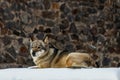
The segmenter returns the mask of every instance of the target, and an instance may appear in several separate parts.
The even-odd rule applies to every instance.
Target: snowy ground
[[[38,69],[22,68],[10,68],[8,69],[1,69],[0,72],[0,80],[120,80],[120,68],[99,68],[83,69],[75,69],[61,68],[57,69],[59,68],[54,68]]]

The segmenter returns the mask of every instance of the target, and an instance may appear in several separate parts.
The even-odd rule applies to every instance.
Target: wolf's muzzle
[[[34,50],[32,53],[32,56],[35,56],[36,54],[36,52]]]

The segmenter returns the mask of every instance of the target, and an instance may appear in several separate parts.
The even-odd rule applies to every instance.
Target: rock
[[[106,23],[106,29],[112,29],[113,28],[113,24],[112,23],[108,23],[107,25]]]
[[[3,18],[5,20],[13,20],[14,16],[14,14],[13,14],[8,10],[10,9],[6,9],[9,11],[5,11],[4,9]]]
[[[59,3],[55,2],[53,2],[52,5],[52,9],[55,10],[59,10],[60,6]]]
[[[117,62],[113,61],[111,63],[111,67],[117,67]]]
[[[36,37],[41,40],[45,39],[44,38],[44,34],[45,33],[41,32],[37,34]]]
[[[81,50],[83,47],[83,45],[81,44],[77,44],[76,46],[76,50]]]
[[[60,6],[60,10],[65,14],[66,14],[70,13],[71,9],[70,11],[70,7],[69,9],[68,7],[65,3]]]
[[[5,46],[10,45],[12,41],[12,39],[10,37],[6,36],[5,35],[2,39],[3,42]]]
[[[50,27],[53,27],[55,24],[55,22],[51,20],[46,20],[46,25]]]
[[[15,30],[13,30],[13,34],[19,36],[20,34],[21,33]]]
[[[55,19],[56,13],[53,11],[42,11],[42,17],[44,18],[51,19]]]
[[[43,4],[45,9],[48,10],[51,6],[51,4],[49,0],[43,0]]]
[[[23,57],[28,56],[28,50],[26,46],[24,45],[22,45],[19,50],[19,55],[21,56],[25,56]]]
[[[79,38],[77,34],[72,34],[71,37],[72,40],[77,40],[78,42]]]
[[[11,63],[16,62],[15,57],[8,53],[4,53],[4,58],[5,58],[4,62],[7,63]]]
[[[97,20],[97,16],[89,16],[89,23],[91,24],[96,22]]]
[[[79,34],[79,39],[84,42],[88,41],[87,40],[87,36],[82,34],[80,36]]]
[[[35,34],[36,34],[40,31],[39,30],[35,28],[33,32]]]
[[[38,0],[41,2],[36,1],[32,1],[27,4],[28,6],[29,7],[35,9],[39,9],[43,10],[44,8],[43,2],[40,1],[42,0]]]
[[[67,15],[63,13],[61,13],[60,17],[61,19],[65,19],[65,18]]]
[[[58,34],[60,32],[60,28],[57,26],[56,26],[52,28],[51,31],[53,34]]]
[[[105,33],[105,29],[103,28],[99,28],[98,31],[98,33],[103,34]]]
[[[9,29],[13,29],[16,25],[15,22],[10,22],[10,21],[6,23],[5,22],[5,27]]]
[[[105,3],[107,1],[105,0],[99,0],[100,3]]]
[[[28,24],[29,22],[29,20],[30,14],[26,12],[23,12],[20,16],[21,22],[25,24]]]
[[[17,64],[23,64],[21,65],[26,64],[26,62],[23,56],[17,56],[16,61]]]
[[[23,38],[19,38],[18,40],[19,44],[23,44]]]
[[[44,26],[39,26],[39,29],[38,29],[40,32],[44,32]]]
[[[22,29],[18,29],[24,31],[26,33],[30,33],[34,32],[34,28],[28,25],[29,26],[26,26]]]
[[[115,21],[113,22],[120,22],[120,16],[119,15],[115,15],[113,20]]]
[[[74,51],[74,46],[71,44],[66,44],[65,49],[66,50],[69,52],[74,52],[75,50]]]
[[[119,57],[113,57],[113,61],[119,62],[120,61]]]
[[[46,21],[45,19],[41,18],[38,20],[38,24],[43,25],[45,25]]]
[[[6,28],[1,28],[1,35],[3,35],[8,34],[9,30]]]
[[[25,10],[25,5],[19,3],[13,2],[11,6],[11,10],[16,11]]]
[[[72,33],[77,33],[78,32],[76,27],[75,23],[71,23],[70,26],[69,31]]]
[[[68,2],[69,7],[72,8],[77,8],[79,5],[79,3],[77,2]]]
[[[70,37],[67,33],[67,35],[64,35],[64,41],[68,42],[69,40],[70,42]]]
[[[120,67],[120,63],[118,63],[117,67]]]
[[[22,29],[20,35],[20,36],[25,37],[26,37],[26,35],[24,31]]]
[[[116,4],[119,8],[120,6],[120,1],[118,0],[116,0]]]
[[[105,22],[100,20],[98,20],[97,23],[98,27],[103,27]]]
[[[117,9],[117,13],[120,14],[120,9]]]
[[[0,20],[0,28],[3,28],[4,26],[4,25]]]
[[[81,18],[80,14],[77,14],[75,17],[75,21],[81,21],[82,17]]]
[[[73,22],[74,20],[74,16],[72,15],[68,15],[67,18],[69,22]]]
[[[64,29],[63,30],[69,27],[69,23],[68,20],[64,19],[65,20],[62,20],[60,25],[60,29]]]
[[[1,53],[0,59],[0,63],[4,63],[5,59],[6,59],[4,55],[2,54]]]
[[[11,55],[12,55],[13,58],[15,58],[17,54],[15,48],[13,46],[9,46],[11,47],[4,49]]]
[[[90,14],[92,14],[97,13],[97,12],[96,8],[89,8],[87,9]]]
[[[51,33],[51,29],[49,28],[47,28],[43,31],[46,33]]]
[[[64,38],[62,34],[58,34],[60,35],[57,35],[57,41],[59,41],[63,42]]]
[[[72,10],[72,14],[75,15],[79,12],[79,9],[76,8]]]
[[[103,66],[109,66],[109,65],[111,61],[112,60],[106,57],[104,57],[102,62]]]
[[[106,39],[106,37],[104,35],[100,34],[101,35],[97,35],[97,41],[104,43],[105,43]]]
[[[120,46],[120,36],[119,36],[116,41],[119,46]]]
[[[104,9],[104,5],[100,5],[96,8],[99,10],[103,10]]]

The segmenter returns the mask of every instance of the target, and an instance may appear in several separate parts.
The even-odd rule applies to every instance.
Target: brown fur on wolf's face
[[[47,37],[45,40],[35,40],[30,42],[31,47],[30,48],[30,53],[33,59],[33,60],[37,67],[42,68],[58,68],[73,67],[91,67],[95,65],[94,62],[89,54],[85,53],[75,52],[67,53],[69,52],[64,52],[60,50],[55,51],[55,49],[56,48],[52,47],[53,48],[49,47],[49,41]],[[63,54],[62,56],[60,55]]]

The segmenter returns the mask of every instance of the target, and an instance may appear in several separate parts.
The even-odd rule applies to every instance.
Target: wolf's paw
[[[39,67],[37,66],[31,66],[27,68],[31,69],[39,69]]]

